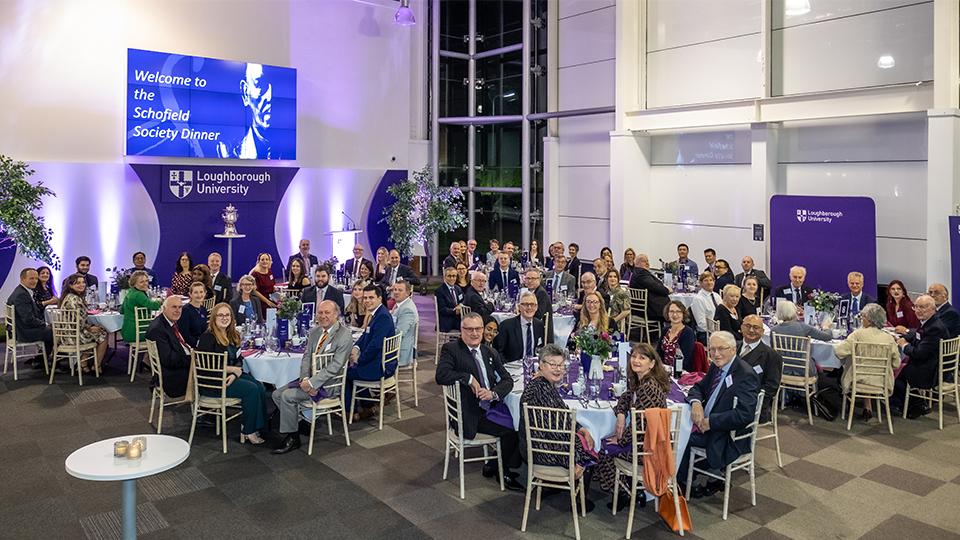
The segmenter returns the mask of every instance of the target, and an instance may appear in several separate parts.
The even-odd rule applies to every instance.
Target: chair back
[[[58,347],[63,346],[75,346],[79,345],[80,323],[81,312],[77,310],[60,308],[59,312],[52,325],[53,327],[54,341]],[[86,316],[85,312],[82,316]]]
[[[532,406],[524,402],[523,409],[527,449],[527,462],[529,467],[541,461],[538,457],[542,455],[547,462],[556,461],[556,456],[566,457],[572,482],[574,474],[576,427],[576,410]]]
[[[136,343],[140,344],[141,336],[145,336],[145,334],[148,329],[151,322],[150,311],[147,307],[134,307],[135,320],[135,324],[137,340]]]
[[[413,363],[415,366],[419,354],[418,350],[419,334],[419,318],[415,323],[413,330]]]
[[[346,378],[346,370],[349,366],[349,362],[345,362],[344,368],[337,374],[332,376],[324,386],[330,389],[337,388],[340,398],[344,398],[343,388]],[[325,368],[334,358],[334,353],[313,355],[313,363],[311,375],[314,375]],[[328,395],[332,392],[328,391]]]
[[[706,318],[707,338],[708,342],[713,333],[720,331],[720,324],[718,320]]]
[[[203,352],[192,350],[192,365],[194,380],[194,397],[195,403],[199,403],[201,388],[216,390],[221,400],[226,398],[226,369],[227,352],[219,353]]]
[[[632,464],[635,472],[642,462],[642,457],[653,453],[643,451],[639,436],[645,434],[646,421],[645,420],[644,409],[631,408],[630,413],[630,419],[632,434],[631,438],[633,451]]]
[[[399,352],[402,336],[402,332],[399,332],[393,336],[385,338],[382,353],[382,366],[385,373],[387,364],[391,362],[395,362],[398,363],[399,357]]]
[[[946,375],[952,373],[954,383],[960,383],[960,371],[958,371],[958,359],[960,359],[960,335],[957,338],[940,340],[940,363],[938,388],[942,389],[945,381]]]
[[[15,322],[15,311],[14,306],[4,303],[4,310],[8,339],[13,342],[16,343]]]
[[[749,447],[749,454],[753,454],[755,447],[756,439],[765,391],[761,390],[758,396],[753,419],[751,423],[744,428],[745,432],[740,435],[735,431],[730,431],[730,436],[733,441],[740,441],[749,438],[750,442]],[[735,396],[734,401],[734,407],[736,409],[737,399]]]
[[[888,376],[892,377],[892,371],[890,367],[890,351],[896,348],[895,344],[887,344],[858,342],[854,344],[852,370],[852,379],[856,385],[867,385],[876,387],[883,391],[886,386],[886,380]]]
[[[209,313],[212,312],[213,308],[215,305],[215,297],[210,297],[212,298],[206,299],[203,301],[203,305]]]
[[[465,305],[461,304],[460,309],[461,307],[460,317],[461,315],[461,320],[471,313],[472,313],[472,309],[469,307]]]
[[[639,289],[629,288],[631,313],[640,313],[642,317],[646,317],[647,307],[647,289]]]
[[[463,446],[464,439],[462,430],[460,428],[461,424],[460,420],[462,417],[462,409],[459,382],[452,385],[443,386],[445,407],[446,425],[447,430],[455,430],[460,442],[460,446]]]
[[[158,377],[158,386],[162,391],[163,385],[163,378],[159,355],[155,341],[151,340],[146,340],[146,346],[152,374]]]
[[[437,297],[438,296],[434,295],[433,300],[435,312],[436,330],[438,333],[440,332],[439,327],[439,322],[440,320],[438,302]]]
[[[784,372],[786,374],[788,367],[796,369],[805,374],[804,376],[812,376],[812,374],[807,372],[810,356],[810,347],[811,339],[807,337],[794,336],[772,333],[773,347],[781,356],[783,360]]]

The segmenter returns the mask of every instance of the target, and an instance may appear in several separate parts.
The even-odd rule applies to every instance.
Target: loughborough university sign
[[[257,202],[272,201],[276,200],[278,175],[275,168],[269,167],[192,166],[161,166],[161,179],[166,189],[161,190],[161,202],[166,203],[213,202],[235,203],[239,201],[248,202]]]

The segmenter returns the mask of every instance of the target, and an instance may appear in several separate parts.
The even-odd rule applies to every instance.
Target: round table
[[[136,539],[136,479],[166,471],[185,461],[190,453],[190,447],[187,442],[179,438],[166,435],[145,434],[117,437],[93,443],[76,450],[68,456],[65,462],[65,469],[71,475],[78,478],[95,481],[123,481],[123,539]],[[134,436],[144,436],[147,442],[147,449],[137,461],[113,457],[113,446],[116,441],[125,440],[132,442]]]
[[[696,297],[696,293],[673,293],[669,295],[670,300],[675,300],[680,302],[687,308],[691,308],[693,302]]]
[[[93,326],[102,326],[109,334],[121,330],[123,323],[123,315],[115,311],[102,311],[95,314],[88,314],[88,319]],[[45,309],[45,318],[46,322],[52,324],[56,318],[55,314],[58,313],[58,307],[54,306],[47,306]]]
[[[302,357],[302,353],[290,352],[280,352],[270,353],[262,351],[243,358],[243,370],[249,373],[258,381],[272,384],[278,388],[284,387],[292,381],[299,379]]]

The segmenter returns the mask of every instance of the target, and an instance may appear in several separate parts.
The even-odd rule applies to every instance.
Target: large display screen
[[[132,49],[128,49],[127,119],[126,155],[136,155],[249,159],[292,160],[296,158],[296,69]]]

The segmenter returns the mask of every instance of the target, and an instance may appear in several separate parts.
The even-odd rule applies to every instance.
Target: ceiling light
[[[400,0],[400,7],[395,14],[393,24],[399,26],[412,26],[416,25],[414,14],[409,7],[409,0]]]
[[[889,55],[882,55],[878,61],[877,66],[882,69],[887,69],[892,68],[896,65],[893,57]]]

